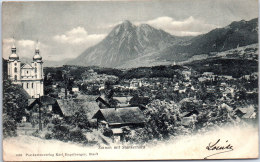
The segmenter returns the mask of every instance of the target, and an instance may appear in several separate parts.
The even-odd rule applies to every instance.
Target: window
[[[17,80],[17,75],[15,75],[14,79]]]
[[[32,89],[34,85],[32,82]]]
[[[18,63],[13,64],[16,66],[17,64]]]
[[[14,70],[15,74],[17,71],[17,67],[15,67]]]
[[[27,75],[29,72],[30,71],[27,71]]]
[[[29,87],[29,83],[27,83],[27,90]]]
[[[22,83],[22,87],[24,87],[24,83]]]

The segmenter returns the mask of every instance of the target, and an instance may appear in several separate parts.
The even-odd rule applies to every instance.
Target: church
[[[19,56],[16,52],[16,48],[14,44],[13,44],[11,48],[11,55],[9,56],[8,63],[8,78],[15,84],[20,84],[29,95],[32,98],[39,98],[39,97],[44,95],[43,84],[43,77],[44,79],[43,72],[43,63],[38,46],[36,47],[34,57],[33,55],[33,60],[31,64],[23,63],[19,60]]]

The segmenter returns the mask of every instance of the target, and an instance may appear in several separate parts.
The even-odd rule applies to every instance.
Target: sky
[[[18,55],[22,57],[32,58],[34,54],[37,39],[43,60],[60,61],[66,59],[75,58],[88,48],[96,44],[106,37],[113,27],[125,20],[130,20],[134,25],[148,24],[158,29],[161,29],[173,35],[180,36],[194,36],[206,33],[213,29],[226,26],[233,21],[248,20],[258,17],[258,0],[163,0],[156,0],[126,1],[121,0],[119,1],[81,1],[73,2],[69,1],[43,2],[4,2],[2,6],[2,24],[3,58],[9,58],[11,45],[15,43]]]

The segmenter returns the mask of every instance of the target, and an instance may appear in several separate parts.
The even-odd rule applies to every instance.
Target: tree
[[[67,124],[74,125],[72,126],[78,127],[82,129],[89,129],[89,123],[86,113],[82,107],[80,107],[75,113],[66,120],[67,122]]]
[[[18,85],[12,84],[10,80],[4,80],[3,83],[3,131],[4,137],[9,136],[14,136],[16,135],[16,131],[17,123],[21,122],[23,116],[25,116],[25,109],[27,105],[27,101],[29,97],[29,95],[24,91],[22,87]]]
[[[152,139],[158,139],[160,140],[169,138],[170,135],[174,134],[174,127],[177,126],[179,119],[180,121],[180,116],[179,107],[178,105],[172,102],[161,101],[159,100],[155,100],[146,106],[149,108],[143,112],[147,120],[144,128],[146,131],[148,136]],[[145,142],[148,139],[144,139]]]
[[[105,96],[105,100],[108,102],[111,107],[116,107],[118,103],[118,101],[114,99],[113,98],[114,93],[113,82],[111,81],[106,81],[105,83],[104,92]]]
[[[142,104],[143,105],[147,105],[150,101],[151,100],[147,97],[139,97],[138,95],[134,95],[136,96],[133,96],[133,98],[131,98],[129,102],[131,106],[138,106]]]

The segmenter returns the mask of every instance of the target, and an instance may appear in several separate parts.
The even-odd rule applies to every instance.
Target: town
[[[87,145],[108,145],[112,143],[145,143],[158,140],[166,140],[175,136],[189,134],[196,132],[205,131],[213,127],[227,124],[252,123],[256,122],[258,117],[258,90],[257,55],[258,49],[250,46],[248,48],[228,51],[220,56],[209,58],[205,60],[194,61],[186,64],[178,64],[128,69],[118,69],[89,66],[89,67],[65,65],[61,67],[47,67],[42,69],[42,58],[39,53],[39,49],[36,49],[32,65],[26,64],[21,65],[14,45],[11,54],[5,65],[9,68],[4,73],[4,116],[4,136],[13,136],[21,134],[29,135],[45,139],[56,139],[66,142],[70,141]],[[241,52],[245,57],[241,58]],[[18,71],[23,72],[17,75]],[[41,69],[44,71],[36,71]]]

